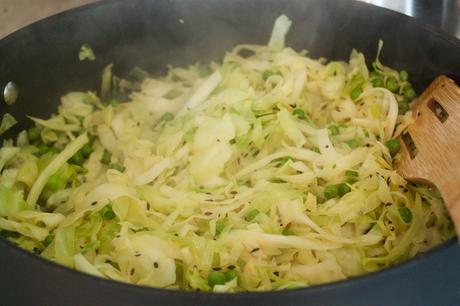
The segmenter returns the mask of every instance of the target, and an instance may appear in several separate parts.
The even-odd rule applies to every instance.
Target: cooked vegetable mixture
[[[276,21],[268,46],[240,45],[225,55],[222,63],[198,64],[186,68],[170,68],[166,76],[153,78],[138,68],[134,73],[141,82],[112,76],[111,65],[104,70],[100,97],[91,92],[71,92],[62,98],[57,114],[46,120],[30,117],[36,125],[19,134],[16,140],[5,140],[0,151],[0,229],[3,236],[20,246],[53,261],[96,276],[146,286],[202,291],[278,290],[340,280],[393,265],[429,249],[453,236],[453,228],[438,192],[429,187],[407,183],[392,167],[400,159],[398,137],[412,121],[409,104],[416,96],[406,71],[396,71],[381,64],[378,53],[369,72],[363,54],[353,50],[348,62],[309,58],[306,51],[296,52],[283,43],[292,21],[281,15]],[[82,58],[94,58],[94,53],[85,45]],[[15,121],[8,117],[7,126]]]

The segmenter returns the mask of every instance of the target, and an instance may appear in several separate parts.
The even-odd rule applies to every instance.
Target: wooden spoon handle
[[[397,169],[400,174],[407,179],[414,181],[431,182],[440,190],[456,228],[460,240],[460,89],[454,81],[443,75],[435,79],[432,83],[417,100],[412,107],[415,122],[408,128],[407,133],[401,136],[402,147],[401,154],[401,160]]]

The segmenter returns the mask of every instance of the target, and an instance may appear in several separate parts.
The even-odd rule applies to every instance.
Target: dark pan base
[[[25,115],[47,116],[56,109],[60,96],[71,90],[98,90],[102,68],[109,63],[115,63],[115,73],[122,75],[135,65],[156,73],[162,73],[167,65],[182,66],[199,61],[220,60],[225,51],[240,43],[266,43],[276,16],[284,13],[294,21],[286,43],[296,49],[308,49],[310,56],[347,60],[352,47],[362,51],[370,62],[374,59],[379,38],[385,40],[382,62],[398,69],[407,69],[415,86],[419,91],[439,74],[446,74],[460,83],[460,42],[402,15],[383,9],[352,1],[278,0],[190,0],[128,0],[123,1],[109,1],[64,13],[37,23],[11,35],[0,41],[0,85],[14,80],[19,89],[19,99],[15,105],[7,107],[2,102],[0,111],[11,113],[21,122],[4,137],[9,137],[31,124]],[[413,260],[398,266],[351,280],[296,290],[262,293],[213,294],[172,291],[137,287],[91,277],[51,263],[0,240],[0,305],[112,305],[179,305],[237,306],[242,305],[363,305],[418,305],[431,306],[460,305],[460,248],[455,239]],[[82,43],[90,43],[97,56],[96,62],[78,62],[78,51]]]

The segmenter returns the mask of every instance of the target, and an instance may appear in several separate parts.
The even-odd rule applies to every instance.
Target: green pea
[[[245,219],[247,221],[251,221],[255,219],[259,213],[259,210],[255,209],[254,209],[250,211],[246,214]]]
[[[295,109],[292,114],[298,118],[301,119],[306,119],[306,117],[304,111],[301,109]]]
[[[331,136],[335,136],[339,134],[339,128],[335,125],[330,125],[328,128],[331,135]]]
[[[82,153],[80,152],[82,151],[78,151],[78,152],[74,154],[70,160],[70,162],[77,165],[81,165],[84,161],[84,158]]]
[[[410,107],[408,102],[406,101],[408,100],[404,100],[398,103],[398,114],[403,115],[408,111],[409,111]]]
[[[51,147],[48,147],[45,143],[44,145],[43,143],[39,145],[38,149],[39,149],[38,153],[39,155],[43,155],[49,152],[50,148]]]
[[[401,80],[403,81],[407,81],[409,76],[407,71],[405,70],[401,70],[399,74]]]
[[[355,184],[353,183],[357,182],[359,174],[358,173],[358,172],[351,170],[347,170],[345,173],[346,177],[345,182],[349,184]]]
[[[396,139],[389,139],[385,144],[389,150],[390,154],[393,155],[397,154],[400,150],[401,146],[400,141]]]
[[[262,76],[263,80],[267,80],[268,78],[274,74],[273,71],[269,70],[267,70],[263,72]]]
[[[115,218],[116,216],[112,209],[111,205],[105,205],[101,210],[101,215],[104,220],[111,220]]]
[[[46,184],[46,187],[52,190],[58,190],[66,183],[62,181],[60,176],[57,174],[53,174],[55,175],[50,176]]]
[[[105,150],[104,150],[101,160],[100,160],[102,164],[109,165],[110,163],[112,154],[109,151]]]
[[[215,235],[218,236],[222,233],[225,227],[225,225],[222,221],[218,221],[217,220],[216,225]]]
[[[346,142],[349,147],[353,149],[358,147],[359,145],[358,141],[354,139],[353,139],[351,140],[350,140]]]
[[[389,90],[393,92],[396,92],[398,90],[399,86],[399,85],[398,81],[394,78],[392,77],[387,80],[386,87]]]
[[[224,273],[225,279],[226,281],[230,281],[236,278],[237,276],[236,272],[232,270],[230,270],[225,272]]]
[[[402,219],[405,223],[410,223],[412,220],[412,213],[410,209],[408,207],[404,206],[402,208],[401,206],[398,210]]]
[[[33,127],[27,130],[27,135],[30,142],[32,142],[36,140],[39,140],[41,135],[40,136],[40,131],[38,127]]]
[[[356,87],[358,88],[355,88],[351,91],[350,96],[353,101],[356,101],[363,92],[363,91],[360,87]]]
[[[326,199],[331,199],[337,197],[339,194],[339,190],[337,185],[330,185],[325,188],[324,195]]]
[[[358,180],[357,178],[353,177],[347,177],[345,180],[345,182],[351,185],[357,182]]]
[[[373,87],[384,87],[384,83],[383,79],[379,77],[380,78],[377,78],[372,81]]]
[[[160,121],[171,121],[174,117],[175,116],[171,113],[169,112],[165,112],[167,113],[164,113],[160,119]]]
[[[346,183],[342,183],[337,185],[338,191],[338,195],[341,196],[342,196],[351,191],[351,189]]]
[[[416,93],[414,89],[413,88],[409,86],[404,89],[404,97],[408,99],[408,100],[412,100],[416,97]]]
[[[43,241],[43,245],[45,246],[49,246],[52,242],[54,239],[54,235],[48,235]]]
[[[224,273],[219,271],[210,271],[208,275],[208,285],[212,288],[216,285],[222,285],[226,283],[226,278]]]

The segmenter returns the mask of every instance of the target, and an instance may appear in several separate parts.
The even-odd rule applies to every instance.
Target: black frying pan
[[[71,90],[98,90],[102,68],[109,63],[116,63],[116,74],[122,75],[132,67],[138,66],[160,74],[168,64],[183,66],[198,61],[219,60],[227,50],[240,43],[266,43],[276,17],[283,13],[295,21],[287,39],[288,45],[298,49],[307,48],[313,57],[323,56],[332,59],[347,59],[352,47],[362,51],[370,61],[374,58],[378,39],[385,41],[382,62],[395,68],[408,70],[417,90],[422,90],[437,74],[446,74],[460,83],[460,41],[435,31],[405,16],[383,9],[352,1],[276,0],[156,0],[127,0],[106,2],[70,11],[34,24],[0,41],[0,85],[13,80],[19,87],[19,99],[15,105],[7,107],[3,102],[0,107],[1,113],[10,112],[21,122],[4,137],[9,137],[31,124],[24,115],[47,116],[54,111],[61,95]],[[17,248],[0,238],[0,305],[232,305],[430,305],[460,305],[460,248],[454,239],[413,260],[395,267],[350,280],[308,288],[278,292],[222,294],[182,292],[140,287],[94,278],[54,264]],[[90,43],[97,56],[96,62],[79,62],[77,55],[82,43]]]

